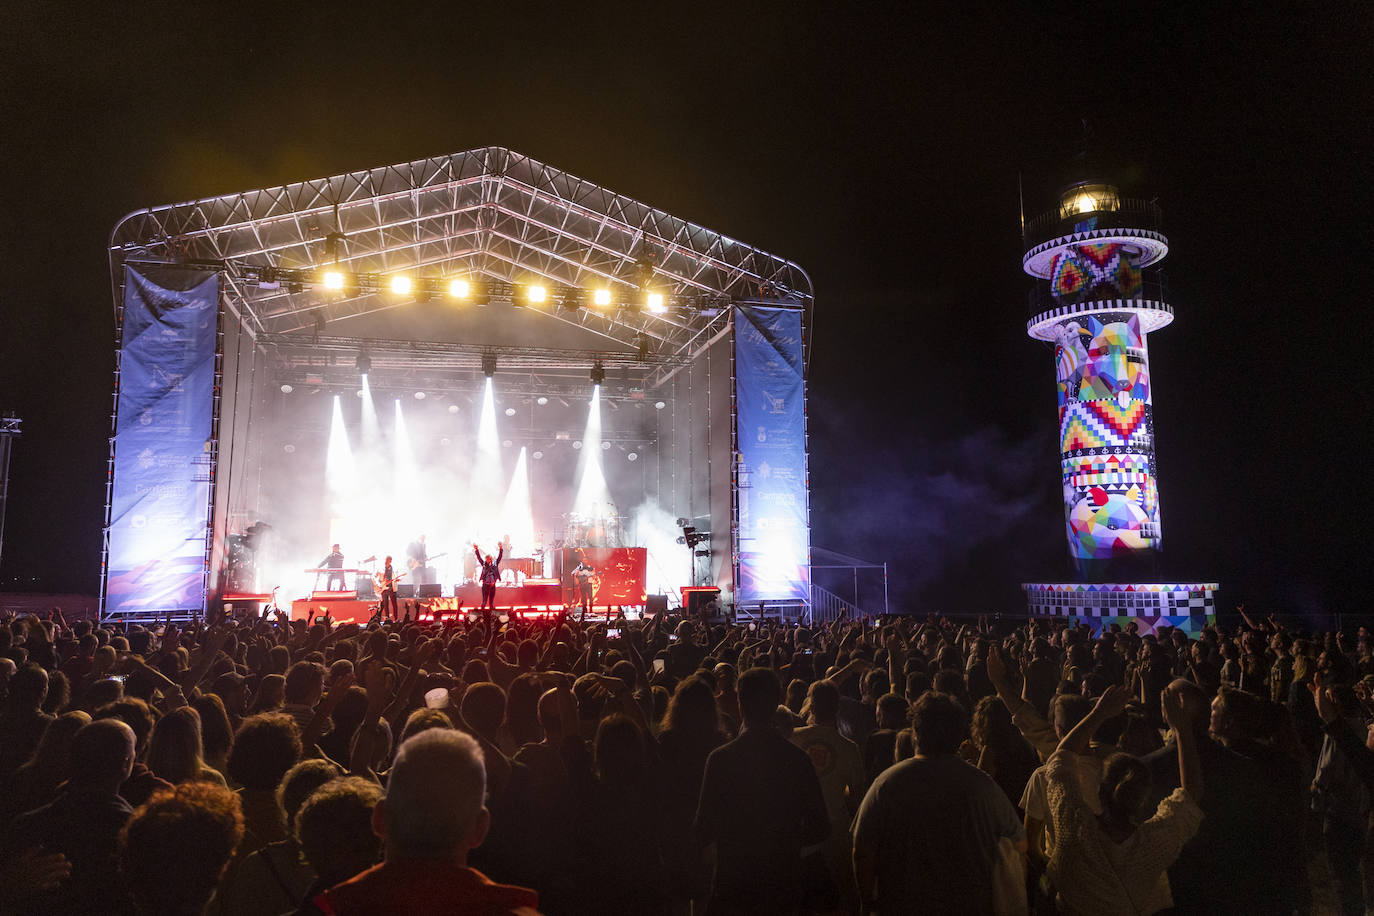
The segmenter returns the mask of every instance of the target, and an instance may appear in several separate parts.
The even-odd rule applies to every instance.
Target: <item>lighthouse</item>
[[[1074,582],[1025,584],[1032,612],[1093,618],[1135,618],[1151,627],[1180,617],[1199,627],[1198,616],[1213,614],[1214,583],[1157,583],[1158,557],[1163,545],[1149,350],[1150,336],[1170,324],[1174,317],[1160,263],[1170,251],[1155,202],[1123,198],[1114,185],[1085,180],[1064,188],[1055,207],[1023,224],[1023,270],[1033,278],[1027,334],[1049,345],[1053,352],[1064,529]]]

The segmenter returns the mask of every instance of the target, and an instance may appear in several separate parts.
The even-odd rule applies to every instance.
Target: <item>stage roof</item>
[[[327,324],[397,307],[393,297],[383,293],[338,293],[308,284],[262,282],[262,270],[316,270],[335,262],[351,273],[389,274],[406,270],[425,277],[474,276],[506,284],[539,282],[583,289],[606,286],[626,301],[639,298],[648,287],[666,294],[669,306],[661,315],[634,306],[523,309],[596,335],[604,346],[630,350],[649,337],[655,352],[671,360],[699,343],[731,303],[748,300],[789,300],[809,310],[814,297],[809,277],[797,264],[610,191],[506,148],[489,147],[446,156],[133,212],[116,224],[109,242],[115,302],[120,301],[123,262],[180,260],[223,264],[232,305],[251,334],[268,336],[320,334]]]

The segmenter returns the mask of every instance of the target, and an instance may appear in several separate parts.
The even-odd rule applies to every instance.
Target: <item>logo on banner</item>
[[[759,426],[757,429],[757,440],[759,443],[763,443],[767,441],[767,434],[764,426]]]
[[[151,448],[145,448],[138,454],[138,464],[141,469],[147,469],[153,467],[156,462],[155,456]]]
[[[161,365],[153,364],[154,375],[149,377],[148,388],[163,388],[171,392],[180,392],[184,391],[182,384],[185,375],[178,373],[167,373]]]
[[[780,414],[785,413],[785,398],[772,396],[768,391],[764,390],[762,392],[769,410],[775,414]]]
[[[760,464],[758,468],[759,477],[767,479],[770,475],[772,470],[770,465],[765,461]]]

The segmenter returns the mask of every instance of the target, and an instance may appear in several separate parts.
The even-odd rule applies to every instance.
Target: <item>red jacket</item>
[[[538,895],[531,889],[494,883],[479,871],[459,865],[449,860],[426,859],[384,862],[317,896],[313,902],[320,911],[331,916],[352,916],[356,914],[414,914],[418,916],[538,916]]]

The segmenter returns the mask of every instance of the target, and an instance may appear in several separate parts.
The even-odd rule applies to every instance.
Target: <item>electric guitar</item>
[[[386,591],[390,589],[394,589],[396,582],[410,574],[407,572],[395,573],[388,582],[383,573],[379,572],[372,575],[378,591]]]
[[[413,571],[418,568],[422,568],[428,565],[429,562],[447,556],[447,552],[442,552],[437,554],[427,556],[426,560],[422,562],[413,558],[407,558],[408,571]]]

